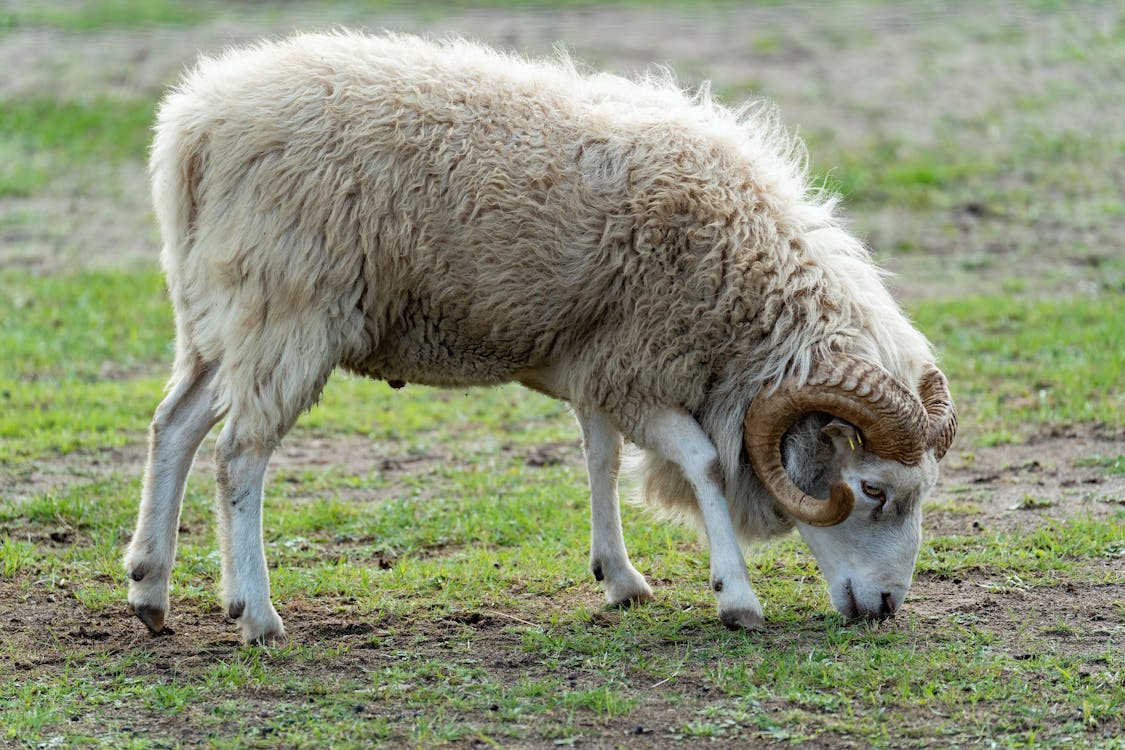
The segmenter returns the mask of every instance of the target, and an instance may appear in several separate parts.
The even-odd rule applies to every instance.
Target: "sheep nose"
[[[889,592],[881,592],[881,609],[879,613],[879,618],[889,618],[895,614],[897,607],[893,594]]]

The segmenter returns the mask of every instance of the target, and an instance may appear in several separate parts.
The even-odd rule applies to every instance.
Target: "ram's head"
[[[833,606],[846,616],[887,617],[900,608],[908,590],[921,541],[921,507],[937,480],[937,465],[950,446],[956,430],[956,414],[944,374],[931,364],[924,369],[916,393],[877,364],[851,356],[842,355],[832,360],[818,362],[803,384],[791,379],[755,398],[746,414],[744,442],[755,473],[783,510],[793,517],[827,578]],[[800,462],[787,464],[782,449],[788,431],[816,413],[826,421],[821,430],[827,456],[816,462],[817,476],[806,476]]]

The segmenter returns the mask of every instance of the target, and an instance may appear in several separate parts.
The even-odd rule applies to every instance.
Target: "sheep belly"
[[[492,386],[514,381],[518,372],[537,366],[544,359],[538,353],[543,347],[534,340],[502,331],[472,330],[472,326],[443,325],[416,308],[407,311],[407,319],[385,332],[379,345],[365,356],[346,358],[342,364],[347,369],[372,378],[442,387]]]

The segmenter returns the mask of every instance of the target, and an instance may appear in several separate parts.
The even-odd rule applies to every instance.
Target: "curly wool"
[[[656,405],[682,408],[696,416],[718,446],[733,504],[764,505],[766,515],[740,524],[749,536],[773,514],[741,457],[741,419],[752,396],[789,373],[805,374],[815,358],[844,350],[872,359],[909,384],[933,354],[890,296],[863,246],[834,219],[834,199],[809,186],[802,148],[764,104],[728,110],[704,91],[686,94],[667,74],[637,80],[580,71],[567,57],[535,62],[460,40],[433,42],[406,35],[301,34],[201,60],[160,107],[151,159],[154,202],[165,242],[162,259],[178,316],[178,372],[194,361],[219,363],[213,384],[221,409],[263,443],[276,440],[315,399],[336,365],[378,378],[435,385],[493,385],[551,368],[563,383],[559,396],[607,412],[631,438],[642,414]],[[653,463],[648,468],[650,493],[668,502],[689,501],[666,468]]]

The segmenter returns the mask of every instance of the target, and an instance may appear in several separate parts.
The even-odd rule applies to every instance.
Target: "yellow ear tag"
[[[862,438],[861,433],[857,432],[856,435],[856,439],[861,446],[862,446]]]
[[[849,436],[849,446],[854,453],[855,449],[855,445],[851,438]]]

